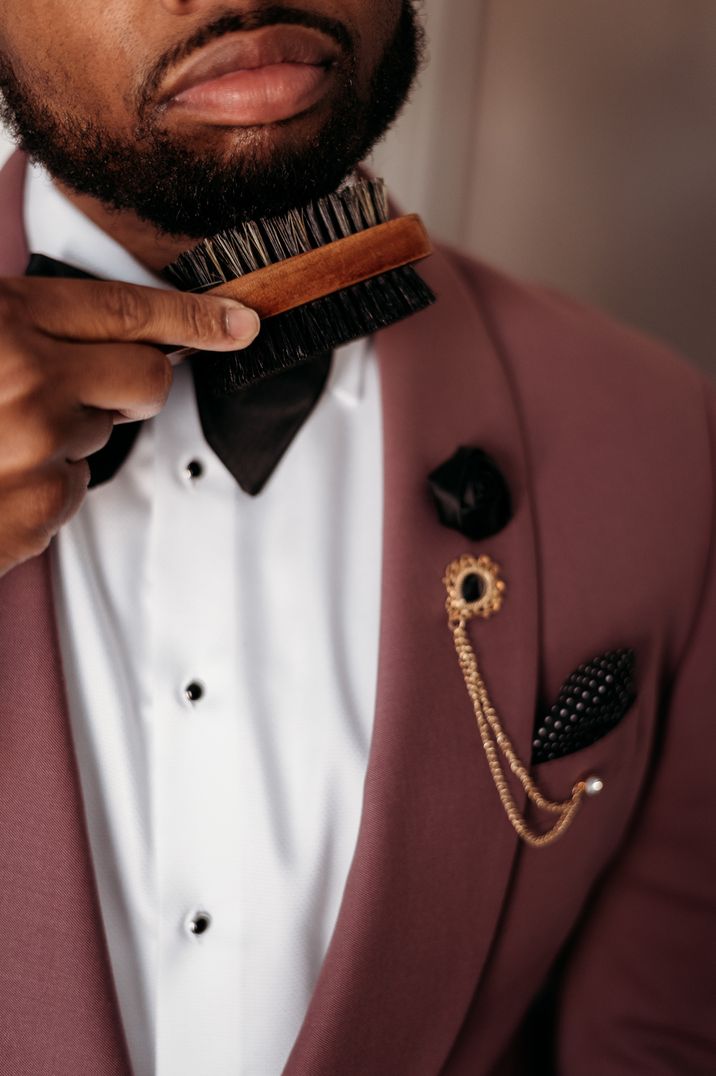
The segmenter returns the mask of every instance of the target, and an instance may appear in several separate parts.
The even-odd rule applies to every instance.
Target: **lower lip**
[[[292,118],[306,111],[318,103],[326,91],[330,74],[329,69],[316,65],[292,63],[283,63],[233,72],[190,88],[177,95],[170,103],[172,108],[190,114],[192,118],[219,125],[254,126],[273,123]]]

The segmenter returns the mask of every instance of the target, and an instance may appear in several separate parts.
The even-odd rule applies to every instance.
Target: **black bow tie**
[[[210,392],[200,374],[201,357],[190,360],[201,426],[206,440],[245,492],[254,495],[260,492],[320,397],[330,372],[332,354],[325,354],[244,388],[231,396],[219,397]],[[111,479],[126,459],[142,426],[141,422],[115,425],[109,443],[88,458],[91,474],[90,487],[95,487]],[[98,279],[89,274],[44,255],[32,254],[25,273],[29,276]]]

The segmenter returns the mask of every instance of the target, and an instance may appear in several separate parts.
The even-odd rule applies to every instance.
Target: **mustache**
[[[230,12],[219,16],[209,23],[197,29],[184,41],[172,47],[154,64],[143,81],[137,96],[138,113],[142,118],[151,106],[154,98],[169,70],[209,43],[231,33],[250,31],[274,25],[294,25],[316,30],[333,39],[345,55],[352,55],[355,50],[354,37],[345,24],[336,19],[289,5],[273,4],[245,12]]]

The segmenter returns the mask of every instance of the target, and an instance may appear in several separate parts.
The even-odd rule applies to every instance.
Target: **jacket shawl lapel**
[[[380,334],[378,344],[383,399],[385,498],[381,640],[376,713],[360,833],[335,932],[303,1027],[286,1068],[286,1076],[355,1076],[384,1072],[396,1076],[433,1076],[442,1069],[480,980],[500,916],[518,843],[491,779],[446,620],[442,574],[450,561],[465,552],[487,552],[502,565],[508,588],[503,610],[490,621],[472,624],[472,637],[495,705],[521,757],[530,760],[537,674],[538,611],[534,535],[523,440],[512,394],[473,293],[451,260],[437,254],[420,269],[440,300],[434,307]],[[505,530],[479,545],[440,525],[427,491],[427,475],[461,444],[476,444],[494,456],[509,481],[515,504],[514,518]],[[514,797],[522,809],[525,797],[517,784]]]
[[[56,1076],[57,1072],[85,1076],[126,1076],[130,1071],[102,926],[65,699],[52,604],[48,555],[29,561],[0,579],[0,894],[7,914],[0,964],[0,1054],[3,1076]],[[22,221],[22,200],[25,160],[17,153],[0,174],[0,276],[23,274],[27,258]]]
[[[360,832],[337,923],[306,1018],[286,1066],[285,1076],[348,1076],[390,1072],[392,1076],[435,1076],[445,1062],[482,976],[506,894],[518,844],[492,784],[446,622],[442,573],[449,562],[464,552],[488,552],[502,565],[508,588],[504,609],[494,619],[471,627],[492,697],[521,756],[529,758],[537,671],[537,605],[534,539],[522,437],[512,395],[474,295],[451,261],[437,254],[423,271],[440,298],[436,306],[378,336],[384,416],[385,498],[380,655],[375,724],[366,781]],[[48,555],[24,564],[0,580],[0,893],[14,912],[0,964],[0,1049],[7,1076],[65,1071],[80,1076],[130,1073],[104,938],[64,694],[51,597]],[[516,515],[503,532],[479,546],[440,525],[427,493],[427,474],[461,444],[478,444],[497,459],[512,488]],[[26,254],[20,214],[24,159],[16,154],[0,177],[0,275],[23,272]]]

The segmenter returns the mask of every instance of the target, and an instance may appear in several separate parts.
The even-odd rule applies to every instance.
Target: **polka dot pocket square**
[[[548,712],[540,711],[534,728],[532,762],[536,764],[559,758],[588,747],[611,731],[626,715],[636,698],[634,679],[635,655],[632,649],[620,649],[605,652],[578,667],[567,677],[560,690],[557,700]]]

